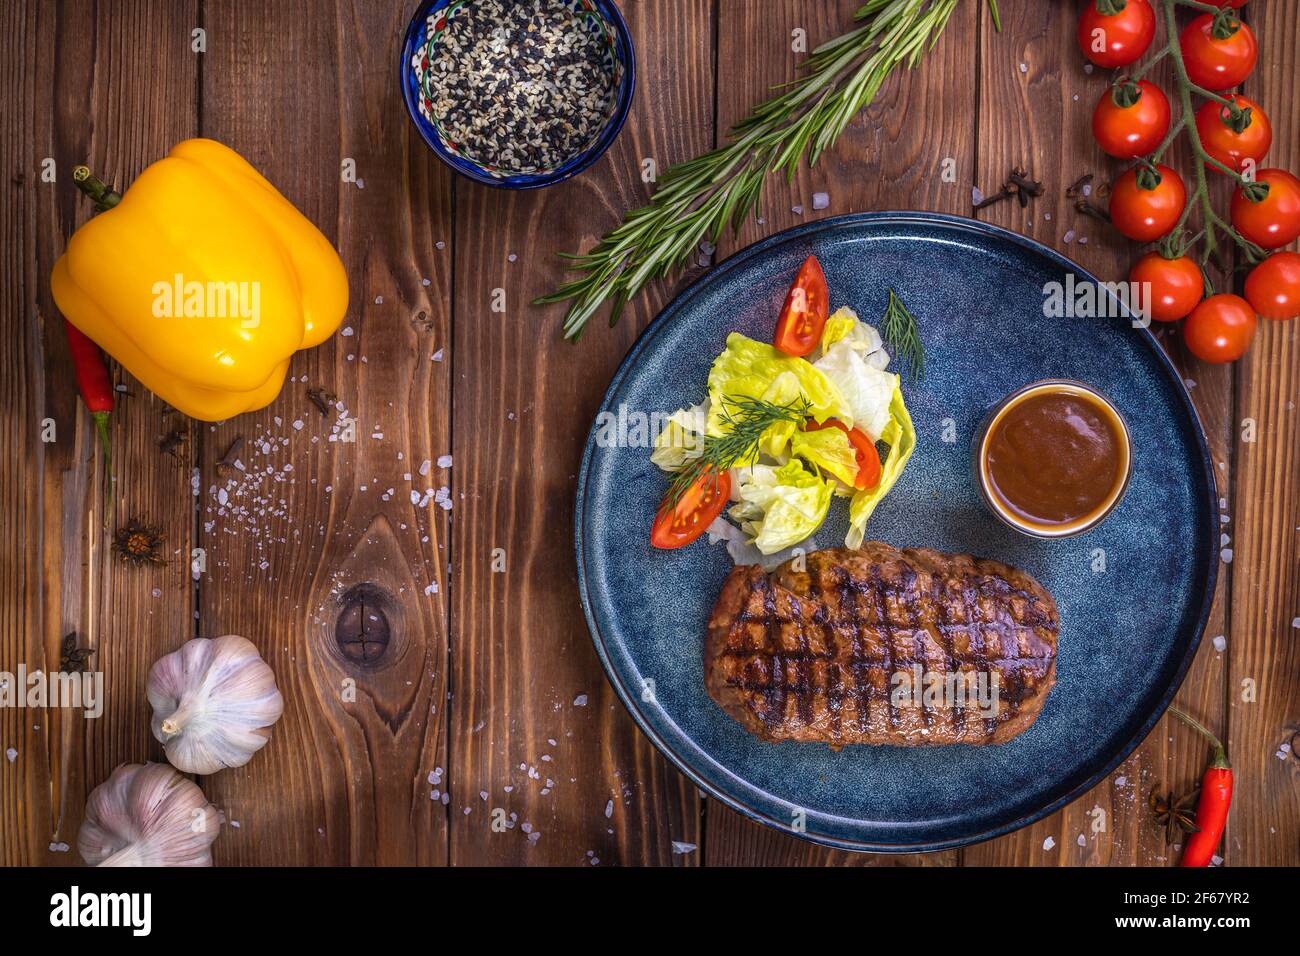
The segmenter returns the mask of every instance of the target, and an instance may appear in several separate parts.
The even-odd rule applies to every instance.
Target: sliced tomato
[[[858,468],[854,486],[860,490],[870,490],[880,483],[882,468],[878,452],[874,443],[866,433],[857,428],[847,428],[841,421],[832,418],[820,424],[810,419],[805,426],[805,430],[810,431],[820,430],[829,427],[834,427],[844,432],[855,449]]]
[[[683,547],[697,539],[718,516],[730,498],[731,488],[730,471],[725,471],[717,475],[711,470],[702,473],[684,492],[673,507],[666,507],[667,502],[661,505],[652,528],[651,543],[655,548],[672,549]]]
[[[822,267],[815,256],[809,256],[803,263],[786,299],[775,332],[774,345],[780,351],[788,355],[801,357],[810,354],[819,344],[829,313],[829,292]]]

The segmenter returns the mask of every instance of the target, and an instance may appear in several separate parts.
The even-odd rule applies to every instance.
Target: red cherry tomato
[[[1120,67],[1133,63],[1145,54],[1155,35],[1155,14],[1148,0],[1089,0],[1080,18],[1078,26],[1078,43],[1085,56],[1095,64],[1106,69]],[[1109,14],[1102,11],[1114,8],[1117,12]]]
[[[1186,205],[1186,190],[1181,178],[1175,170],[1162,164],[1155,167],[1160,179],[1151,189],[1144,189],[1139,184],[1138,172],[1144,172],[1144,179],[1150,175],[1148,170],[1140,166],[1126,172],[1114,184],[1110,198],[1109,209],[1114,224],[1121,233],[1131,239],[1142,242],[1154,241],[1169,233],[1176,224]]]
[[[1131,282],[1149,284],[1149,297],[1146,301],[1152,320],[1163,322],[1173,322],[1187,316],[1201,300],[1204,292],[1204,276],[1195,261],[1187,255],[1168,260],[1158,252],[1151,252],[1140,258],[1131,269],[1129,278]]]
[[[1146,155],[1156,149],[1168,131],[1171,118],[1170,104],[1164,93],[1156,85],[1141,79],[1135,84],[1124,84],[1107,90],[1098,102],[1093,115],[1092,126],[1095,139],[1104,151],[1115,157],[1128,159]]]
[[[1252,202],[1240,186],[1233,194],[1230,210],[1232,224],[1244,238],[1266,249],[1271,249],[1286,245],[1300,236],[1300,179],[1285,169],[1269,168],[1257,171],[1256,181],[1269,184],[1268,195],[1259,202]]]
[[[820,424],[810,419],[804,429],[810,431],[820,430],[829,427],[834,427],[844,432],[855,449],[858,468],[854,486],[862,490],[869,490],[880,483],[882,469],[878,451],[868,435],[856,427],[850,429],[837,419],[830,419]]]
[[[718,474],[715,482],[713,470],[705,470],[684,492],[673,507],[667,507],[667,500],[661,505],[652,528],[651,542],[654,547],[662,549],[680,548],[696,540],[719,515],[729,499],[731,491],[731,479],[729,470]]]
[[[785,301],[776,329],[774,344],[779,351],[792,356],[804,356],[810,354],[819,344],[828,315],[829,303],[829,292],[822,267],[815,256],[809,256],[802,265]]]
[[[1198,134],[1206,151],[1215,159],[1231,169],[1241,172],[1248,160],[1257,166],[1271,146],[1273,135],[1270,119],[1259,105],[1239,94],[1233,94],[1228,97],[1243,114],[1234,122],[1230,109],[1215,101],[1207,101],[1197,110],[1195,121]],[[1240,131],[1234,129],[1233,122],[1243,126]]]
[[[1219,294],[1206,299],[1191,312],[1183,326],[1184,339],[1190,352],[1205,363],[1218,364],[1234,361],[1244,355],[1251,343],[1257,324],[1256,314],[1249,302],[1235,295]]]
[[[1226,90],[1243,82],[1254,69],[1258,56],[1258,47],[1254,33],[1248,25],[1240,23],[1231,35],[1221,38],[1215,35],[1213,29],[1215,15],[1206,13],[1194,18],[1179,37],[1182,54],[1189,77],[1193,83],[1213,91]]]
[[[1271,320],[1282,321],[1300,316],[1300,253],[1287,251],[1275,253],[1254,268],[1249,274],[1245,283],[1245,297],[1258,314]]]

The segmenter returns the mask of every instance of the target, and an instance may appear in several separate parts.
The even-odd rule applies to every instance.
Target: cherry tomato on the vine
[[[1183,326],[1184,340],[1190,352],[1205,363],[1218,364],[1234,361],[1246,353],[1255,333],[1257,323],[1256,314],[1250,303],[1236,295],[1218,294],[1207,298],[1197,306],[1187,318]]]
[[[1275,253],[1254,268],[1248,275],[1245,285],[1246,298],[1259,315],[1271,320],[1280,321],[1292,319],[1300,315],[1300,253],[1285,251]]]
[[[1268,193],[1260,202],[1252,202],[1242,187],[1238,187],[1232,198],[1230,211],[1232,224],[1244,238],[1268,250],[1286,245],[1300,236],[1300,179],[1287,170],[1276,168],[1268,168],[1257,171],[1255,182],[1268,184]]]
[[[1184,29],[1179,40],[1187,72],[1193,83],[1213,91],[1226,90],[1243,82],[1254,69],[1258,56],[1258,46],[1254,33],[1248,25],[1239,21],[1223,29],[1233,31],[1222,36],[1215,29],[1216,15],[1207,13],[1197,17]]]
[[[1132,267],[1129,277],[1131,282],[1149,284],[1150,295],[1146,302],[1151,319],[1162,322],[1174,322],[1187,316],[1201,300],[1204,292],[1204,277],[1199,267],[1193,259],[1185,255],[1173,259],[1165,258],[1159,251],[1153,251],[1140,258]]]
[[[1110,197],[1109,210],[1115,227],[1128,238],[1142,242],[1154,241],[1169,233],[1177,223],[1186,205],[1186,190],[1182,179],[1174,169],[1162,164],[1154,166],[1139,166],[1124,173],[1114,184]]]
[[[1271,123],[1267,115],[1258,104],[1239,94],[1232,94],[1228,97],[1238,112],[1213,100],[1205,102],[1197,111],[1195,121],[1198,134],[1207,153],[1229,168],[1241,172],[1248,160],[1257,166],[1271,146],[1273,136]]]
[[[1095,109],[1092,122],[1094,137],[1105,152],[1118,158],[1131,159],[1151,153],[1162,141],[1170,126],[1171,112],[1169,101],[1161,89],[1146,80],[1140,80],[1135,84],[1131,82],[1122,83],[1105,91]]]
[[[1096,65],[1108,69],[1125,66],[1136,61],[1144,55],[1154,38],[1156,25],[1155,14],[1148,0],[1089,0],[1080,18],[1078,26],[1078,43],[1084,55]]]

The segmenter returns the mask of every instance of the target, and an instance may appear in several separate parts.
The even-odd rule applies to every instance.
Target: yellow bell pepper
[[[120,198],[73,234],[51,277],[54,301],[67,318],[166,402],[191,417],[214,422],[268,405],[279,393],[293,352],[320,344],[339,327],[348,305],[347,277],[337,252],[319,230],[238,154],[214,140],[192,139],[176,144],[167,157],[149,166]]]

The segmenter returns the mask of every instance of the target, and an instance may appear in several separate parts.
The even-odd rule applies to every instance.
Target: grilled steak
[[[903,550],[869,541],[858,550],[824,550],[805,556],[806,570],[797,572],[789,561],[768,575],[758,566],[737,566],[727,578],[709,623],[704,665],[706,684],[713,699],[748,730],[764,740],[824,741],[836,749],[847,744],[933,745],[1003,743],[1032,725],[1053,685],[1059,617],[1053,597],[1028,574],[1000,563],[923,549]]]

